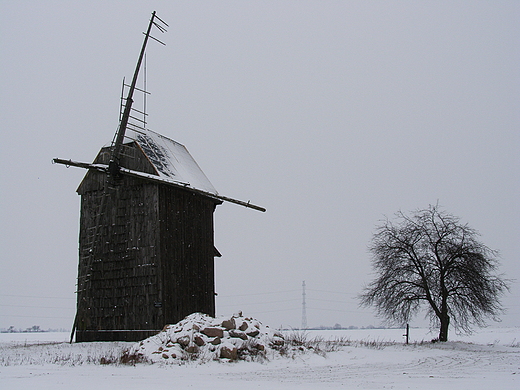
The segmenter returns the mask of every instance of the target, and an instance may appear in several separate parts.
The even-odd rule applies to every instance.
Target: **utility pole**
[[[305,281],[303,281],[302,286],[302,318],[301,329],[307,329],[307,325],[306,306],[306,286]]]

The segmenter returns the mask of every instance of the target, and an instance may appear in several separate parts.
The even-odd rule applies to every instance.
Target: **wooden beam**
[[[145,173],[131,170],[126,168],[120,168],[120,172],[121,174],[146,180],[172,186],[203,195],[217,200],[224,201],[240,205],[244,207],[253,209],[259,211],[264,212],[267,210],[260,206],[255,205],[251,203],[220,195],[194,188],[189,186],[189,184],[159,177],[155,175]],[[73,166],[88,169],[96,170],[107,174],[109,166],[105,164],[93,164],[55,158],[52,163],[62,164],[66,166]]]

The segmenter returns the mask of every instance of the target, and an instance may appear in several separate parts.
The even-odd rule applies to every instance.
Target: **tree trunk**
[[[443,262],[439,260],[441,272],[440,279],[440,283],[442,298],[440,312],[440,323],[439,342],[446,342],[448,339],[448,330],[449,326],[450,318],[448,314],[448,292],[446,288],[445,281],[445,271],[443,265],[442,267]]]
[[[444,342],[448,341],[448,330],[449,326],[450,318],[447,314],[445,314],[441,316],[440,320],[440,324],[439,341]]]

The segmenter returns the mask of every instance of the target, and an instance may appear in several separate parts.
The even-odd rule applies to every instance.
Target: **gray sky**
[[[102,145],[110,142],[117,127],[121,77],[131,77],[150,15],[153,10],[171,26],[167,34],[160,37],[168,46],[150,43],[148,51],[149,128],[185,145],[220,193],[267,207],[265,214],[227,203],[218,207],[215,216],[216,246],[224,256],[216,261],[217,315],[240,311],[274,327],[301,325],[301,283],[307,281],[307,325],[379,325],[371,310],[358,308],[357,294],[372,277],[367,247],[378,221],[400,210],[407,211],[438,203],[482,233],[482,241],[502,254],[502,270],[508,278],[519,279],[520,197],[520,44],[520,3],[516,1],[135,1],[0,1],[0,111],[2,136],[0,194],[0,327],[71,327],[75,308],[79,198],[75,191],[85,171],[51,164],[53,156],[91,162]],[[501,325],[520,325],[520,285],[515,281],[503,302],[508,311]]]

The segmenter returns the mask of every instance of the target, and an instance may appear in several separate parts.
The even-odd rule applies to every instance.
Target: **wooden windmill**
[[[89,169],[77,190],[81,198],[77,300],[77,310],[71,337],[76,333],[76,341],[141,340],[157,332],[166,324],[175,323],[194,311],[215,316],[214,257],[221,256],[214,246],[213,227],[213,214],[216,206],[225,201],[262,211],[266,209],[249,203],[219,195],[185,147],[177,142],[145,128],[146,120],[139,121],[136,116],[141,114],[146,118],[146,113],[132,107],[136,85],[148,40],[153,27],[165,33],[167,25],[153,11],[132,80],[122,104],[119,126],[111,146],[102,148],[92,164],[54,158],[55,163]]]

